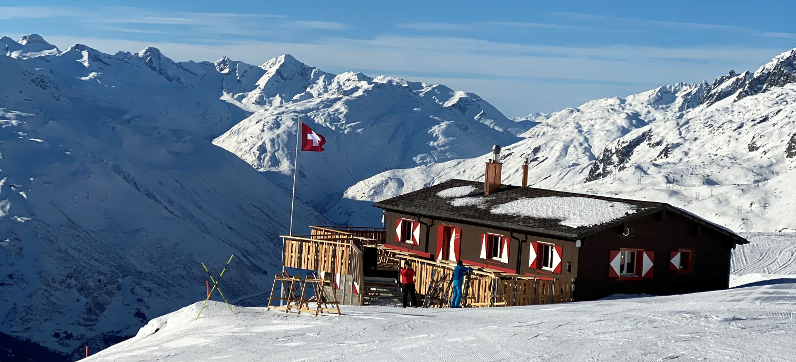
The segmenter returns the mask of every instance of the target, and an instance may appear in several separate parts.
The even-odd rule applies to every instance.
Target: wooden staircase
[[[400,286],[395,278],[377,277],[364,277],[363,300],[364,305],[398,306],[402,306],[402,291]]]

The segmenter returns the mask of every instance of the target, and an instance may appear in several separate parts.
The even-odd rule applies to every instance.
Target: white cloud
[[[761,34],[762,36],[778,38],[789,39],[796,39],[796,34],[792,33],[776,32],[765,32]]]
[[[414,22],[412,23],[400,23],[395,25],[399,28],[409,29],[421,31],[463,31],[468,30],[472,28],[472,26],[468,24],[438,23],[428,22]]]
[[[0,8],[0,19],[36,19],[62,17],[71,17],[82,16],[86,14],[85,12],[77,8],[71,7],[58,7],[36,6],[28,6],[12,7],[4,6]]]
[[[290,21],[285,24],[286,25],[298,28],[311,29],[336,30],[342,30],[350,28],[350,26],[346,24],[336,22],[318,21]]]

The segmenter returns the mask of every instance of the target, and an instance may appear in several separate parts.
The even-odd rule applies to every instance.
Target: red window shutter
[[[487,259],[488,252],[487,245],[487,234],[482,234],[482,238],[481,253],[480,255],[481,259]]]
[[[560,274],[562,269],[562,264],[563,248],[560,246],[554,246],[553,261],[553,272],[557,274]]]
[[[642,267],[640,275],[644,278],[652,278],[654,270],[654,252],[650,251],[641,251],[642,257],[642,262],[640,263]]]
[[[501,258],[501,262],[504,263],[509,263],[510,238],[508,237],[503,237],[502,240],[501,247],[502,245]]]
[[[396,232],[395,237],[397,243],[401,243],[403,240],[403,235],[401,235],[402,231],[402,224],[403,220],[401,219],[397,219],[396,224],[397,224],[396,228]]]
[[[536,242],[532,242],[529,244],[531,244],[529,248],[529,267],[532,269],[538,269],[539,267],[538,257],[539,251],[539,244]]]
[[[437,261],[442,260],[443,256],[444,236],[445,226],[441,225],[438,226],[437,236],[436,255],[436,259]]]
[[[621,261],[620,254],[620,250],[611,250],[609,254],[609,277],[619,278],[620,265]]]
[[[671,271],[672,270],[678,271],[680,268],[680,251],[670,252],[670,261],[669,265]]]
[[[454,231],[454,259],[458,261],[458,260],[460,260],[459,254],[460,256],[461,240],[461,229],[459,228],[454,228],[453,233]]]
[[[419,245],[420,231],[420,223],[418,222],[413,222],[413,226],[412,241],[413,245]]]

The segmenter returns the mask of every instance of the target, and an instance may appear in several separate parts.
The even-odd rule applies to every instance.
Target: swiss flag
[[[302,122],[301,125],[301,140],[302,138],[301,147],[301,151],[308,151],[319,152],[324,151],[323,145],[326,143],[325,138],[321,135],[316,133],[308,126]]]

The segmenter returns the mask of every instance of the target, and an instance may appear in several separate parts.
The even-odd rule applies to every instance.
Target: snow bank
[[[461,186],[459,187],[455,187],[446,189],[437,193],[437,196],[444,198],[448,198],[461,197],[466,196],[478,190],[475,186]]]
[[[494,214],[499,214],[521,216],[544,219],[554,219],[561,220],[559,224],[575,228],[602,224],[636,212],[635,207],[628,204],[583,197],[541,197],[539,198],[525,198],[513,201],[493,207],[490,212]]]

